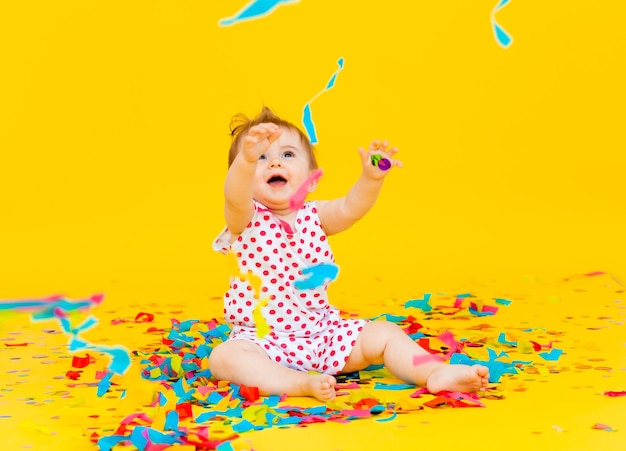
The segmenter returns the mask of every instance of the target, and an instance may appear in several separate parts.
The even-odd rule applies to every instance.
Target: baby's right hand
[[[271,123],[262,123],[251,127],[243,138],[242,145],[242,155],[247,162],[252,163],[256,163],[263,154],[265,153],[272,143],[278,139],[282,132],[281,128],[277,124]]]

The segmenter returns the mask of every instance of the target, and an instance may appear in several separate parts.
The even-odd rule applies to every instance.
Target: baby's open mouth
[[[273,176],[266,182],[270,185],[273,186],[282,186],[286,184],[287,180],[281,176]]]

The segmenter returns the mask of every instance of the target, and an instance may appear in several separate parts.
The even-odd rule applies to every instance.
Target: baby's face
[[[312,171],[308,151],[303,147],[299,134],[287,128],[282,128],[282,134],[269,148],[266,153],[259,158],[254,179],[253,198],[272,210],[281,210],[289,208],[289,200]]]

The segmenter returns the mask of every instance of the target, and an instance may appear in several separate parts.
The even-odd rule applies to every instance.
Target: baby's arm
[[[266,152],[269,147],[281,134],[281,130],[278,125],[271,123],[262,123],[250,128],[242,140],[240,150],[229,169],[226,178],[224,188],[225,203],[224,212],[226,224],[232,235],[239,235],[246,227],[254,213],[253,198],[253,181],[259,158]]]
[[[373,141],[370,145],[369,151],[359,148],[363,170],[360,177],[344,197],[328,201],[318,201],[318,212],[322,226],[328,235],[340,232],[350,227],[368,212],[374,205],[384,182],[384,178],[391,171],[382,169],[371,163],[371,155],[377,154],[391,161],[391,166],[401,167],[401,162],[391,158],[398,151],[396,147],[388,148],[388,142]]]

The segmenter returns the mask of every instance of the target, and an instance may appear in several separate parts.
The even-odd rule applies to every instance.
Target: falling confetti
[[[221,19],[218,23],[218,25],[224,27],[234,25],[240,22],[250,20],[262,18],[270,14],[279,6],[283,4],[298,3],[300,0],[252,0],[233,16],[231,17]]]
[[[315,182],[321,177],[323,173],[321,169],[317,169],[311,173],[299,187],[289,200],[289,205],[291,210],[296,210],[301,209],[303,205],[309,190],[310,185]]]
[[[298,280],[295,281],[295,287],[300,290],[307,289],[313,289],[321,286],[328,282],[336,279],[338,275],[339,269],[336,265],[329,263],[324,263],[318,265],[302,269],[301,272],[304,276],[309,276],[304,279]]]

